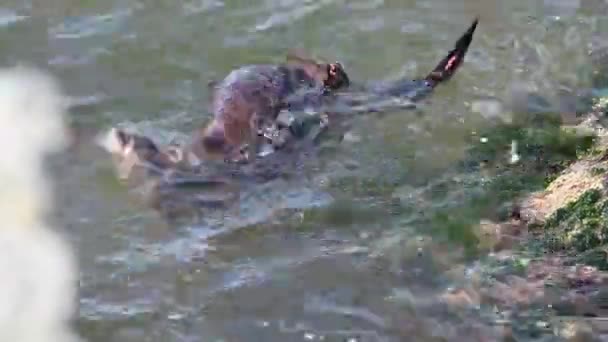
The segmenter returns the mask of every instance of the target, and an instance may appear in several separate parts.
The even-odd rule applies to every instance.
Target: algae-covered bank
[[[461,206],[447,209],[433,219],[440,221],[438,227],[448,228],[447,234],[463,239],[465,250],[479,257],[465,266],[453,268],[446,273],[453,279],[460,281],[461,285],[447,289],[441,299],[451,307],[493,307],[495,311],[487,313],[503,330],[506,340],[548,337],[571,341],[599,341],[608,336],[608,325],[604,319],[608,308],[608,178],[608,136],[604,127],[606,100],[596,99],[591,113],[581,115],[579,125],[561,125],[557,116],[546,114],[536,116],[534,120],[492,128],[486,135],[492,137],[486,142],[473,144],[465,164],[481,179],[485,175],[489,179],[478,194],[468,197]],[[511,158],[505,158],[504,151],[509,144],[517,146],[511,148]]]

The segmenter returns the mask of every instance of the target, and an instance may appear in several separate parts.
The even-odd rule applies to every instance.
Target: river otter
[[[209,124],[195,131],[185,153],[186,157],[193,163],[206,159],[234,159],[247,160],[248,156],[242,159],[243,148],[247,147],[249,153],[257,153],[262,136],[261,130],[267,125],[273,122],[282,109],[289,109],[291,99],[305,93],[311,100],[318,102],[311,105],[318,106],[322,97],[335,90],[348,87],[350,82],[347,74],[340,63],[321,63],[309,57],[300,50],[293,50],[288,53],[286,63],[279,65],[250,65],[233,70],[220,84],[210,83],[213,87],[212,104],[213,119]]]
[[[426,77],[417,80],[405,79],[389,82],[372,82],[365,84],[350,84],[348,91],[339,93],[323,102],[321,107],[317,108],[316,116],[303,116],[286,124],[278,121],[274,137],[280,137],[274,145],[279,147],[294,139],[307,135],[311,127],[335,127],[339,121],[348,120],[349,116],[357,113],[384,112],[390,110],[393,105],[400,108],[407,107],[415,107],[415,102],[430,95],[435,87],[448,81],[455,73],[463,62],[478,24],[478,18],[475,18],[469,27],[456,42],[453,48],[436,66]]]
[[[334,102],[347,108],[352,108],[366,101],[367,96],[356,96],[360,94],[381,97],[400,97],[414,101],[429,95],[436,86],[450,79],[462,63],[470,45],[478,22],[477,17],[466,32],[458,39],[453,48],[424,79],[416,80],[404,79],[392,82],[385,82],[375,85],[353,86],[341,63],[319,63],[297,51],[289,54],[287,64],[277,66],[269,65],[257,65],[242,67],[230,73],[217,88],[213,96],[213,111],[215,115],[211,123],[194,133],[191,142],[183,147],[172,146],[164,150],[159,149],[149,138],[115,130],[111,133],[119,143],[115,145],[113,154],[133,158],[139,161],[146,161],[153,166],[161,168],[173,168],[181,166],[192,169],[206,160],[230,157],[235,157],[243,145],[249,143],[256,145],[259,141],[260,128],[275,120],[281,110],[293,108],[297,110],[306,105],[323,110],[326,102]],[[290,131],[290,138],[297,138],[306,135],[308,129],[302,129],[303,125],[311,128],[310,122],[299,121],[286,126],[278,125],[277,130]],[[326,101],[328,94],[343,88],[358,88],[353,91],[344,92],[343,96],[330,96],[331,101]],[[343,116],[339,120],[347,120],[349,115]]]
[[[143,171],[145,176],[151,174],[160,175],[167,170],[171,170],[180,169],[183,158],[180,149],[173,146],[169,146],[164,149],[159,148],[149,137],[129,132],[117,128],[113,128],[104,135],[98,136],[96,140],[97,144],[104,148],[111,156],[119,178],[124,179],[132,179],[134,174],[138,169]]]
[[[252,122],[258,115],[257,108],[269,108],[273,111],[263,112],[263,119],[275,120],[279,108],[300,110],[303,105],[309,105],[319,112],[324,112],[324,106],[332,102],[345,104],[345,111],[337,114],[328,110],[330,130],[341,131],[340,124],[349,122],[353,112],[370,112],[365,106],[355,108],[369,99],[368,95],[379,97],[398,97],[414,101],[429,95],[437,85],[451,78],[463,61],[477,24],[476,19],[471,26],[457,42],[455,46],[426,78],[419,80],[401,80],[393,82],[381,82],[375,86],[367,85],[361,87],[351,84],[341,65],[335,64],[339,74],[330,74],[331,68],[325,75],[320,71],[324,68],[291,56],[289,61],[299,66],[286,73],[282,66],[257,66],[241,68],[227,77],[214,95],[215,117],[211,124],[195,133],[191,142],[183,147],[170,145],[162,149],[148,137],[117,129],[111,130],[104,145],[112,155],[121,178],[134,179],[135,184],[142,180],[147,184],[152,178],[153,184],[149,202],[152,208],[165,212],[181,203],[188,208],[214,208],[238,201],[240,189],[259,185],[271,180],[291,175],[299,169],[301,158],[314,157],[314,153],[301,153],[305,148],[284,149],[259,158],[253,162],[242,165],[231,163],[206,163],[213,157],[224,157],[239,150],[242,143],[248,143],[247,138],[256,137],[259,122]],[[309,72],[299,76],[304,79],[308,78],[313,86],[304,87],[304,98],[294,90],[295,99],[285,94],[289,91],[267,87],[277,86],[276,75],[295,75],[302,72],[302,65],[308,65]],[[318,126],[313,115],[305,119],[277,128],[289,132],[289,142],[305,142],[310,147],[315,146],[310,140],[299,138],[311,136],[308,128]],[[318,86],[320,82],[309,78],[311,71],[317,70],[324,86]],[[191,192],[183,191],[184,186],[196,188]],[[349,87],[347,92],[334,92],[334,90]],[[248,72],[252,74],[253,83],[246,77]],[[229,99],[230,94],[240,96],[235,99]],[[373,109],[377,111],[387,110],[382,107]],[[277,98],[284,101],[277,105]],[[235,90],[229,87],[242,87]]]

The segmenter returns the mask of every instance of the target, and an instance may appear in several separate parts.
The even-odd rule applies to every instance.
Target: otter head
[[[344,69],[343,65],[338,62],[326,64],[327,78],[324,84],[327,88],[331,90],[335,90],[339,89],[346,88],[350,85],[350,81],[348,76]]]
[[[342,64],[338,62],[332,63],[323,63],[315,60],[300,50],[291,50],[287,56],[287,61],[289,64],[296,65],[304,70],[308,76],[323,84],[324,88],[330,91],[348,87],[350,84],[349,78]]]
[[[120,178],[125,179],[130,178],[132,174],[137,166],[151,165],[159,169],[164,169],[172,167],[178,162],[179,155],[175,153],[170,153],[160,150],[154,142],[148,137],[132,133],[129,133],[121,129],[112,128],[106,136],[98,139],[98,143],[112,155],[114,163]]]

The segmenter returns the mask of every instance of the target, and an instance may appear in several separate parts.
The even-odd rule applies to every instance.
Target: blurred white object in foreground
[[[60,151],[67,143],[63,114],[65,101],[58,86],[52,78],[42,72],[23,67],[0,69],[0,142],[2,149],[0,156],[0,276],[0,341],[39,342],[59,342],[76,340],[68,324],[75,309],[77,280],[75,260],[67,243],[46,223],[44,218],[52,207],[52,185],[43,168],[43,159],[51,153]]]

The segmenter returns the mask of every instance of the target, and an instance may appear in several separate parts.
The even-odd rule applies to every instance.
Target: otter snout
[[[119,178],[124,179],[132,178],[137,167],[153,171],[160,171],[175,167],[183,160],[183,154],[179,148],[175,147],[171,147],[166,150],[162,150],[148,137],[128,132],[124,130],[116,128],[112,128],[105,136],[98,137],[97,142],[104,149],[111,154]]]

